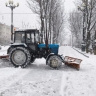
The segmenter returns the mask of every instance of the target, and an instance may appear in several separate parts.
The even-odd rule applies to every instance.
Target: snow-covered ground
[[[95,60],[96,56],[92,55],[89,55],[89,58],[88,58],[74,50],[74,49],[68,46],[61,46],[59,49],[59,54],[63,54],[65,56],[70,56],[82,59],[84,61],[82,61],[80,66],[80,70],[78,71],[75,69],[73,69],[63,64],[61,68],[58,70],[54,70],[47,66],[46,67],[45,60],[46,59],[36,59],[35,62],[26,68],[22,69],[23,68],[14,68],[11,63],[7,60],[0,60],[0,96],[96,96],[96,76],[95,78],[96,70],[96,62]],[[1,50],[0,52],[1,54]]]
[[[7,53],[7,48],[8,50],[9,46],[1,46],[0,53],[0,55],[6,55]]]

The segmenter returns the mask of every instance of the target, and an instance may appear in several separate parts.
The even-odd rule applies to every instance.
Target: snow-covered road
[[[61,73],[63,74],[62,77],[62,82],[64,82],[60,85],[62,85],[61,88],[62,86],[61,91],[61,96],[96,96],[96,81],[95,83],[96,79],[95,75],[96,73],[96,56],[92,55],[89,55],[89,58],[87,58],[83,55],[77,52],[73,49],[70,47],[60,47],[59,53],[63,54],[65,56],[69,56],[82,59],[83,61],[82,60],[80,71],[73,70],[69,68],[67,68],[65,72],[65,70]]]
[[[25,69],[19,68],[15,68],[6,60],[0,60],[0,96],[96,96],[96,76],[95,78],[96,70],[96,65],[95,60],[96,56],[92,55],[89,56],[89,58],[87,58],[81,54],[76,51],[72,48],[68,46],[63,46],[59,48],[59,54],[63,54],[65,56],[70,56],[82,59],[84,61],[82,61],[80,70],[78,71],[69,67],[65,65],[64,65],[58,70],[53,70],[47,66],[46,67],[45,60],[46,59],[36,59],[35,62],[26,68]]]

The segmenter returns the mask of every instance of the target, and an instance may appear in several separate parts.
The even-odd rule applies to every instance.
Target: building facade
[[[11,27],[7,25],[0,23],[0,45],[6,45],[10,44],[11,36]]]

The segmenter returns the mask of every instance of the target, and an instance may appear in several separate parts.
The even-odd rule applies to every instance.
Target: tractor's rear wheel
[[[13,49],[12,49],[10,53],[10,62],[16,67],[22,66],[21,67],[23,68],[27,66],[30,62],[31,61],[31,57],[30,52],[25,48],[21,47],[17,47]]]
[[[51,55],[53,56],[50,56],[47,62],[47,66],[48,65],[53,68],[55,69],[59,69],[57,68],[61,67],[62,63],[62,61],[60,57],[56,55]]]

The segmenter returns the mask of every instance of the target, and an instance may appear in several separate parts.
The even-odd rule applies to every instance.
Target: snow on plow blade
[[[71,67],[76,68],[78,71],[80,68],[80,64],[82,60],[80,59],[67,56],[65,56],[64,61],[65,61],[65,65],[67,65]]]
[[[9,55],[0,55],[0,59],[8,59]]]

